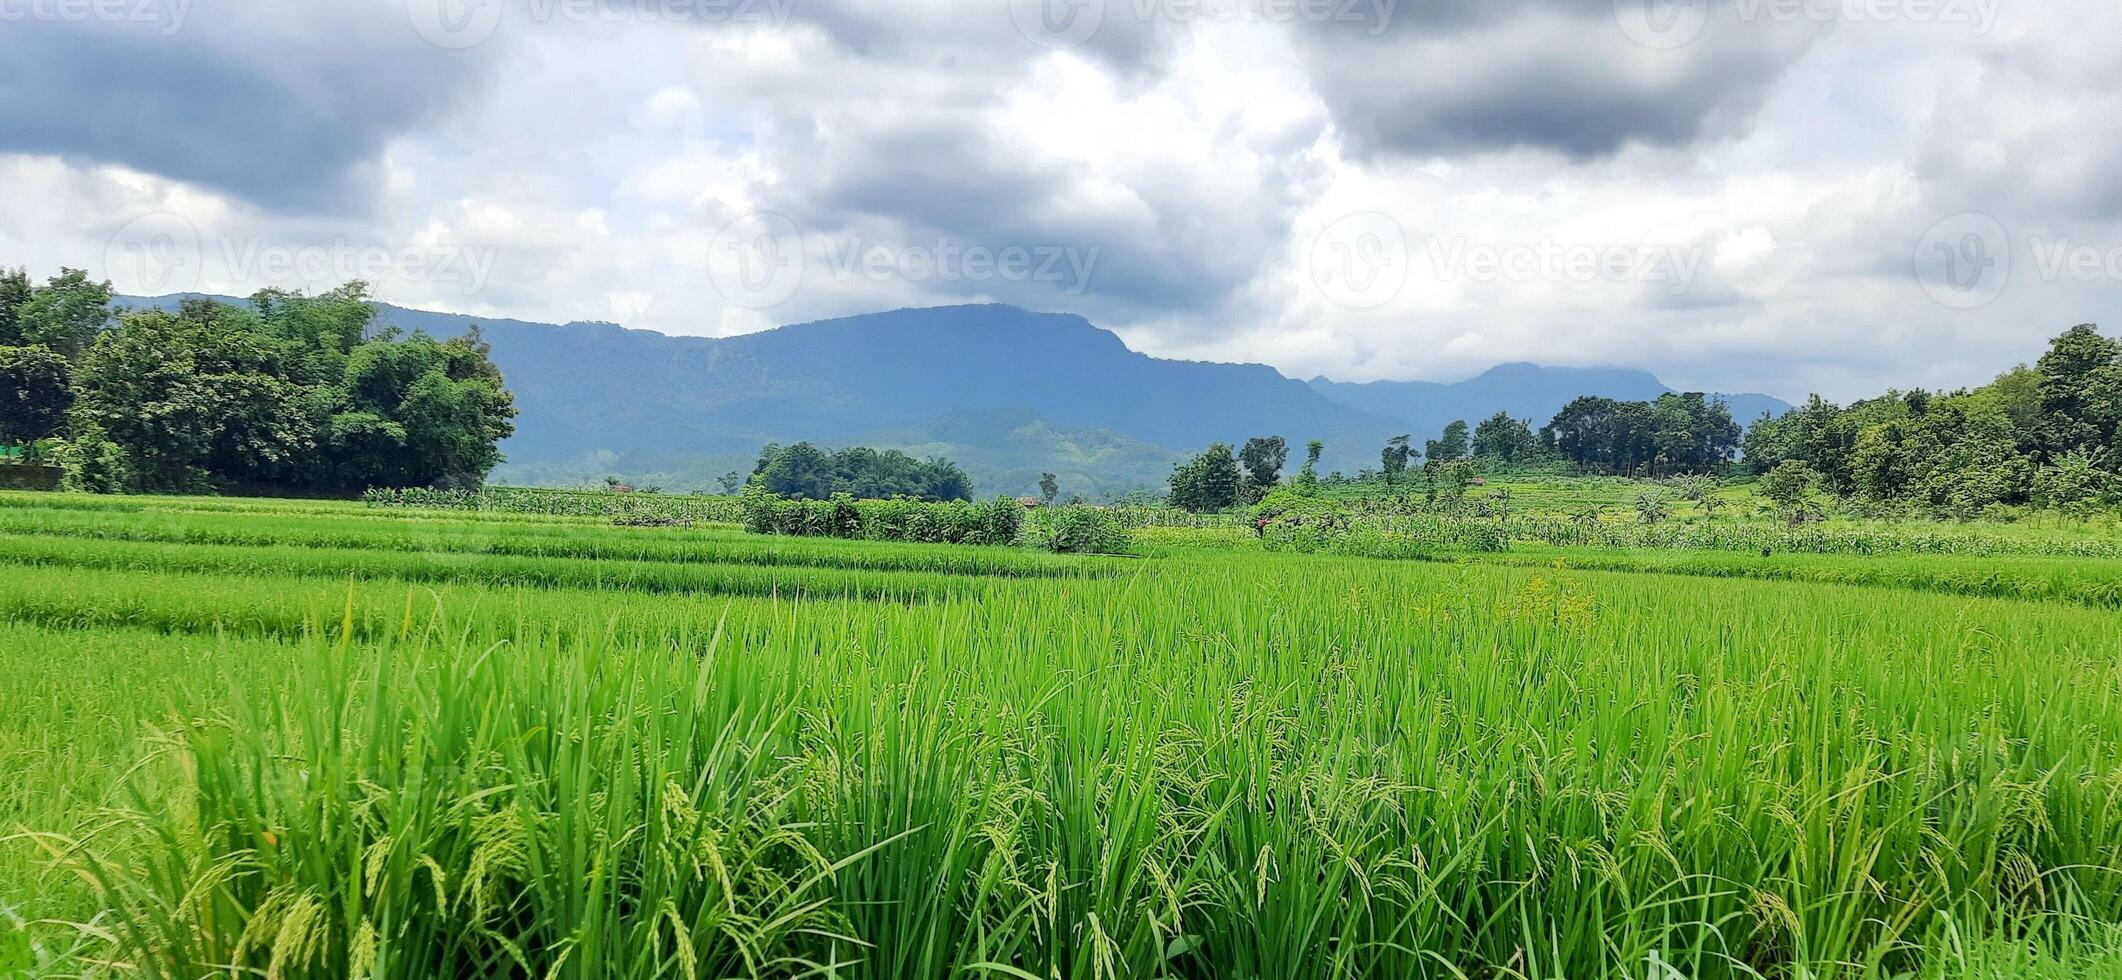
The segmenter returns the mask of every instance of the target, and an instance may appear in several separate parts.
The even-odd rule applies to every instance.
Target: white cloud
[[[1256,19],[1151,24],[1115,16],[1086,46],[1053,50],[1025,39],[1000,4],[927,0],[890,9],[822,2],[792,7],[786,23],[689,25],[624,17],[538,24],[509,19],[488,42],[458,51],[422,46],[393,3],[288,17],[271,35],[316,52],[338,31],[351,39],[301,91],[250,113],[300,135],[313,163],[276,158],[269,132],[235,132],[220,102],[172,111],[145,140],[98,137],[104,104],[51,91],[48,146],[0,146],[0,262],[88,267],[130,291],[150,289],[125,230],[147,216],[176,215],[201,238],[194,288],[228,292],[307,284],[259,258],[276,250],[323,258],[467,255],[471,276],[388,262],[375,287],[390,302],[536,320],[609,319],[674,333],[725,334],[796,320],[904,306],[990,300],[1085,313],[1154,354],[1268,362],[1295,376],[1452,379],[1503,361],[1641,365],[1682,386],[1850,397],[1894,384],[1967,385],[2035,352],[2044,336],[2112,309],[2122,292],[2114,275],[2042,277],[2037,259],[2064,244],[2102,255],[2122,242],[2122,152],[2107,134],[2122,108],[2122,12],[2094,0],[2011,8],[1988,33],[1954,23],[1708,23],[1699,42],[1664,51],[1631,42],[1603,0],[1426,9],[1378,39]],[[800,229],[805,275],[787,302],[761,311],[728,303],[708,274],[708,247],[729,222],[760,210],[787,215]],[[1937,221],[1979,210],[2005,226],[2013,276],[1991,303],[1966,311],[1934,303],[1916,279],[1917,246]],[[182,90],[262,29],[203,14],[165,47],[75,24],[48,33],[86,56],[138,55],[131,75]],[[1348,282],[1321,284],[1321,238],[1375,213],[1399,228],[1399,289],[1349,302]],[[911,274],[905,257],[943,248],[1048,248],[1097,258],[1085,280]],[[251,65],[205,92],[262,100],[290,70]],[[334,106],[373,93],[384,99],[348,139],[320,137]],[[888,275],[849,272],[845,256],[892,256]],[[37,43],[33,23],[14,28],[15,44]]]

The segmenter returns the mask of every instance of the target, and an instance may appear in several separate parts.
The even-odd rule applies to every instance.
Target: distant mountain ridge
[[[1103,498],[1161,482],[1175,460],[1214,441],[1238,442],[1255,435],[1283,434],[1297,456],[1310,438],[1327,442],[1327,468],[1352,471],[1375,463],[1378,446],[1395,433],[1432,437],[1453,419],[1479,420],[1502,410],[1540,425],[1570,399],[1583,394],[1645,399],[1669,390],[1645,372],[1508,365],[1458,385],[1392,381],[1365,385],[1295,381],[1264,365],[1165,360],[1142,354],[1082,317],[987,305],[902,310],[814,322],[726,338],[676,337],[604,323],[554,325],[379,306],[379,322],[447,337],[478,323],[522,410],[498,481],[573,484],[610,474],[676,489],[710,486],[722,471],[746,469],[761,445],[806,440],[833,447],[858,444],[951,456],[966,467],[982,493],[1032,493],[1043,470],[1057,473],[1065,491]],[[171,308],[185,297],[120,298],[120,305]]]

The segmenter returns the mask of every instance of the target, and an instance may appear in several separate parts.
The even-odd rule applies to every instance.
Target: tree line
[[[64,466],[70,486],[102,492],[206,492],[231,489],[265,492],[350,493],[374,487],[476,487],[503,458],[496,444],[513,433],[514,402],[477,328],[450,341],[377,325],[365,284],[357,282],[314,296],[267,289],[240,306],[190,299],[177,310],[114,311],[112,287],[71,269],[36,286],[24,270],[0,271],[0,442],[31,446],[37,458]]]
[[[1355,482],[1382,482],[1388,487],[1400,484],[1417,465],[1434,481],[1448,470],[1458,482],[1469,478],[1460,465],[1474,461],[1505,466],[1569,462],[1584,472],[1664,476],[1707,472],[1730,463],[1740,443],[1740,431],[1724,405],[1700,393],[1667,394],[1652,402],[1626,402],[1591,396],[1575,399],[1536,433],[1531,423],[1500,412],[1472,427],[1462,419],[1448,424],[1439,436],[1417,447],[1411,435],[1393,436],[1380,451],[1379,466],[1358,472]],[[1174,468],[1168,499],[1171,505],[1198,512],[1221,510],[1255,503],[1279,482],[1287,458],[1287,443],[1280,435],[1250,439],[1241,451],[1221,442]],[[1295,478],[1299,484],[1350,482],[1341,473],[1317,474],[1323,443],[1312,441],[1305,464]]]
[[[879,500],[903,497],[929,501],[970,501],[973,493],[973,482],[957,464],[941,457],[921,461],[897,450],[880,451],[864,447],[850,447],[830,454],[805,441],[788,446],[768,445],[760,453],[749,481],[757,483],[776,496],[793,499],[828,500],[843,493],[856,499]]]
[[[1813,493],[1829,493],[1856,504],[1968,517],[1995,506],[2032,506],[2077,511],[2122,503],[2122,341],[2105,336],[2093,325],[2079,325],[2056,337],[2034,366],[2018,366],[1978,389],[1894,391],[1842,407],[1817,396],[1782,416],[1765,415],[1742,431],[1725,405],[1700,393],[1669,393],[1647,402],[1587,396],[1575,398],[1535,433],[1530,423],[1501,412],[1473,427],[1457,420],[1418,448],[1410,435],[1394,436],[1381,450],[1378,468],[1361,470],[1355,480],[1395,485],[1419,462],[1433,480],[1461,460],[1506,465],[1565,463],[1582,473],[1663,478],[1745,470],[1760,475],[1764,495],[1798,507]],[[1250,440],[1240,452],[1221,442],[1174,468],[1168,501],[1191,511],[1222,510],[1253,503],[1278,483],[1287,448],[1281,436]],[[1321,445],[1315,441],[1299,482],[1315,481]],[[1336,472],[1323,482],[1347,482]]]
[[[1918,509],[1971,517],[1991,507],[2029,505],[2076,511],[2114,503],[2122,492],[2122,444],[2118,444],[2118,426],[2122,426],[2122,342],[2104,336],[2092,325],[2079,325],[2058,336],[2033,366],[2017,366],[1981,388],[1948,392],[1896,391],[1841,407],[1815,395],[1806,404],[1779,418],[1764,417],[1747,432],[1743,450],[1748,467],[1771,477],[1779,493],[1796,503],[1808,491],[1831,493],[1859,504]]]

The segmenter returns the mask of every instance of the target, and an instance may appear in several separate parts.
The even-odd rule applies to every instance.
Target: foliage
[[[32,442],[50,437],[58,430],[75,397],[70,381],[70,370],[65,358],[49,347],[39,346],[12,347],[0,345],[0,444]]]
[[[2010,370],[1983,388],[1945,393],[1924,391],[1892,392],[1842,408],[1817,397],[1785,417],[1759,420],[1745,437],[1748,464],[1762,472],[1789,460],[1801,461],[1820,474],[1824,488],[1867,506],[1906,506],[1932,513],[1965,518],[2028,502],[2083,515],[2101,504],[2110,478],[2122,472],[2122,451],[2117,451],[2117,428],[2122,422],[2122,345],[2084,324],[2056,337],[2035,367]]]
[[[1296,487],[1282,487],[1271,493],[1251,510],[1255,531],[1269,550],[1392,558],[1426,557],[1447,551],[1474,552],[1500,552],[1508,547],[1508,532],[1501,522],[1429,507],[1405,498],[1339,498]],[[1446,464],[1443,469],[1472,469],[1470,460]]]
[[[1281,481],[1281,471],[1289,459],[1287,442],[1280,436],[1250,438],[1238,454],[1239,461],[1256,486],[1265,488],[1274,486]]]
[[[1474,429],[1469,450],[1474,457],[1509,464],[1531,459],[1540,451],[1539,441],[1528,423],[1510,417],[1507,413],[1500,412],[1481,423]]]
[[[1056,553],[1117,555],[1127,553],[1132,546],[1131,537],[1120,522],[1100,508],[1076,506],[1042,508],[1028,514],[1020,532],[1019,543]]]
[[[898,498],[887,500],[859,500],[843,493],[825,501],[781,498],[756,483],[741,497],[746,530],[754,534],[996,546],[1015,544],[1024,520],[1024,507],[1009,497],[978,504],[960,500],[937,502]]]
[[[1047,472],[1040,475],[1040,499],[1043,504],[1050,507],[1055,503],[1060,493],[1058,480],[1054,474]]]
[[[954,462],[936,457],[922,462],[894,449],[881,452],[865,447],[851,447],[829,454],[805,441],[785,447],[769,445],[761,452],[751,477],[761,482],[768,491],[779,496],[824,501],[843,494],[859,499],[884,499],[906,497],[932,501],[972,500],[972,482]]]
[[[1171,475],[1169,500],[1171,505],[1190,512],[1198,513],[1228,510],[1241,503],[1241,471],[1230,445],[1216,442],[1200,455],[1176,467]]]
[[[32,285],[25,271],[0,269],[0,347],[45,347],[70,360],[80,353],[109,322],[113,293],[109,282],[94,283],[81,270],[65,269],[41,288]]]
[[[2032,499],[2038,504],[2078,516],[2086,516],[2102,505],[2112,506],[2122,483],[2112,467],[2105,464],[2109,450],[2094,451],[2081,448],[2067,451],[2055,457],[2053,463],[2036,471],[2032,481]]]
[[[1812,493],[1819,482],[1820,477],[1809,465],[1797,460],[1783,460],[1760,478],[1758,489],[1763,497],[1781,507],[1791,509],[1802,506]]]
[[[1626,475],[1646,471],[1648,476],[1706,472],[1730,460],[1740,443],[1740,432],[1723,403],[1709,400],[1703,393],[1664,394],[1654,402],[1625,402],[1590,395],[1573,400],[1540,432],[1543,444],[1573,461],[1579,468]]]
[[[1463,499],[1468,490],[1480,480],[1479,466],[1471,459],[1457,458],[1441,461],[1433,457],[1425,466],[1430,478],[1433,492],[1441,499],[1448,503]]]
[[[349,493],[375,486],[477,486],[501,459],[496,443],[513,433],[514,404],[477,331],[450,341],[371,328],[375,310],[359,282],[316,297],[265,290],[243,308],[192,299],[176,311],[150,310],[128,314],[109,328],[109,289],[70,271],[42,289],[26,289],[24,276],[0,277],[0,319],[24,339],[39,338],[49,354],[0,357],[0,391],[17,393],[6,401],[31,406],[41,427],[57,412],[65,413],[54,455],[69,462],[71,486],[95,491],[202,491],[231,486],[252,490]],[[29,363],[40,387],[34,396],[22,396],[21,366]],[[72,384],[65,396],[51,390],[58,376]],[[75,359],[53,362],[51,353]]]
[[[1317,468],[1324,451],[1325,446],[1323,441],[1314,439],[1307,443],[1306,459],[1297,478],[1298,483],[1309,486],[1317,483],[1319,479]]]
[[[625,492],[489,487],[476,490],[453,490],[428,488],[372,489],[363,495],[363,501],[373,507],[449,510],[488,513],[647,520],[694,521],[741,523],[745,515],[738,496],[696,496]]]
[[[1469,448],[1469,431],[1467,423],[1461,419],[1447,424],[1439,439],[1427,441],[1424,455],[1431,464],[1439,464],[1461,459],[1467,455]]]
[[[1381,468],[1385,483],[1389,488],[1408,467],[1415,454],[1410,445],[1411,436],[1403,434],[1390,439],[1381,452]]]

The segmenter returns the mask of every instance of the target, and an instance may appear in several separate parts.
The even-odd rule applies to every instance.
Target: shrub
[[[1011,498],[1000,498],[980,505],[963,501],[926,502],[904,498],[876,501],[856,500],[843,494],[826,501],[779,498],[759,486],[748,488],[741,499],[744,528],[754,534],[981,545],[1010,545],[1017,539],[1023,518],[1023,507]]]
[[[1131,537],[1116,519],[1095,508],[1083,507],[1057,507],[1034,511],[1025,523],[1021,543],[1059,553],[1094,554],[1118,554],[1127,552],[1132,544]]]

